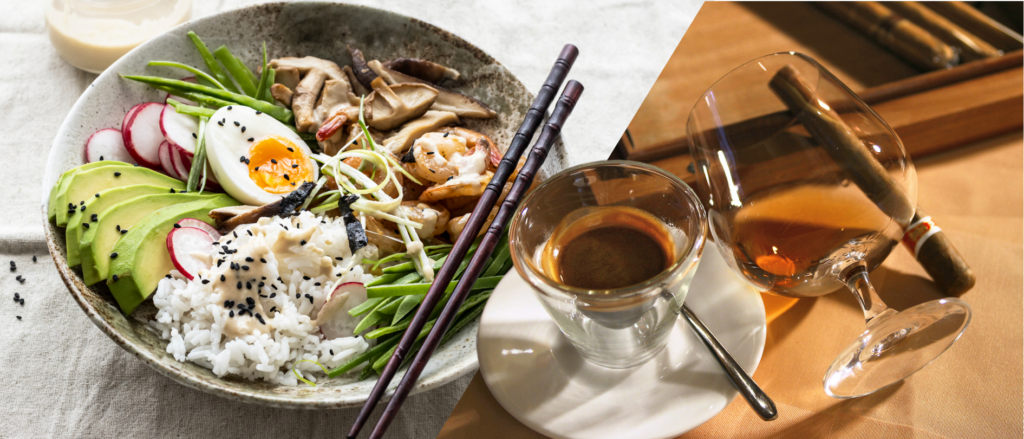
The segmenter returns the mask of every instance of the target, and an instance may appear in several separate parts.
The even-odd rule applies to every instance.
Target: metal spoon
[[[734,386],[738,390],[760,417],[767,421],[774,420],[777,416],[777,410],[774,403],[731,356],[726,349],[722,346],[711,332],[685,304],[681,308],[682,314],[694,332],[708,349],[712,352],[716,359],[727,373]]]

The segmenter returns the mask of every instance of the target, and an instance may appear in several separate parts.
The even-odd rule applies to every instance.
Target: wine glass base
[[[865,396],[899,382],[925,367],[949,348],[963,333],[970,320],[971,310],[967,303],[955,298],[947,298],[924,303],[900,312],[888,309],[871,320],[863,334],[843,351],[831,365],[824,379],[824,390],[830,397],[844,399]]]

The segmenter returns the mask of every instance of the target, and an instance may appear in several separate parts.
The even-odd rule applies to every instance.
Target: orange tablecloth
[[[763,423],[740,397],[732,402],[721,414],[681,438],[848,438],[937,438],[948,437],[993,438],[1022,436],[1022,369],[1024,269],[1024,138],[1017,132],[916,162],[919,181],[919,204],[936,220],[978,274],[978,284],[961,298],[971,304],[974,314],[967,332],[949,351],[922,371],[894,387],[868,397],[842,401],[830,398],[822,392],[822,376],[835,355],[864,328],[863,315],[852,294],[838,293],[814,299],[803,299],[769,326],[765,353],[754,377],[779,406],[779,419]],[[497,438],[543,438],[517,421],[495,401],[478,373],[438,436],[444,439]],[[909,253],[899,247],[871,276],[884,301],[899,310],[942,296]]]

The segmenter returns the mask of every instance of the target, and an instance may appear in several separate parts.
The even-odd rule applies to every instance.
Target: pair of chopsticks
[[[456,241],[446,261],[438,272],[429,290],[360,412],[347,437],[355,439],[363,427],[402,363],[457,270],[459,263],[464,257],[478,234],[539,125],[555,94],[565,79],[578,54],[578,48],[568,43],[563,49],[475,208],[463,232]],[[371,434],[370,438],[381,438],[409,394],[443,336],[451,325],[459,308],[463,303],[501,237],[505,228],[547,156],[565,121],[572,111],[583,89],[579,81],[569,80],[551,116],[488,229],[450,298],[408,369]]]

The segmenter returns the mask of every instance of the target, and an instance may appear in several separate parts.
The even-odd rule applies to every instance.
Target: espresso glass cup
[[[530,284],[557,325],[585,359],[601,366],[622,369],[643,364],[664,348],[686,296],[702,252],[707,231],[705,211],[692,189],[674,175],[653,166],[631,161],[604,161],[568,168],[546,180],[527,196],[509,227],[511,255],[518,273]],[[666,239],[665,248],[671,249],[665,269],[638,283],[615,289],[599,290],[574,287],[562,283],[552,271],[550,242],[568,230],[579,229],[580,221],[592,223],[595,230],[603,227],[596,217],[613,210],[632,212],[651,220],[649,226],[659,228]]]

